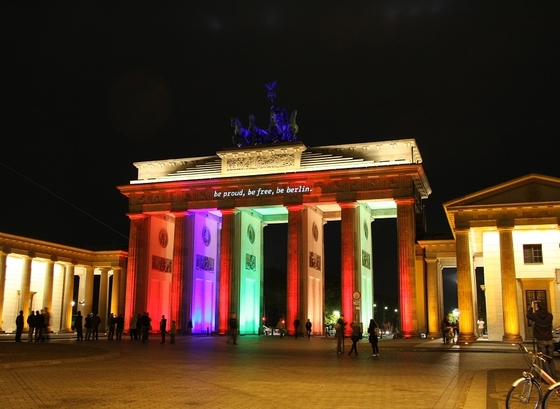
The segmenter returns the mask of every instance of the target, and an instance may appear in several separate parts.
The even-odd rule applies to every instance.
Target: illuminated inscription
[[[159,271],[166,272],[171,272],[172,260],[153,255],[152,258],[152,269]]]
[[[245,188],[232,190],[214,191],[213,198],[224,198],[247,197],[259,197],[290,194],[307,193],[311,193],[312,189],[308,186],[300,185],[298,186],[290,186],[259,188],[252,189],[250,188]]]

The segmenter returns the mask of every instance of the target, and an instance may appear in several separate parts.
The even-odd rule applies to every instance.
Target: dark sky
[[[462,0],[393,1],[186,2],[163,5],[159,3],[38,3],[3,7],[0,17],[1,70],[0,231],[91,249],[126,248],[128,232],[126,200],[115,187],[136,178],[135,161],[210,155],[231,144],[230,117],[237,116],[244,122],[252,112],[263,127],[267,126],[269,103],[263,83],[278,81],[276,103],[289,111],[298,109],[299,140],[310,146],[410,138],[416,138],[433,193],[426,202],[429,233],[451,237],[441,203],[533,172],[559,177],[559,98],[560,6],[558,1],[483,2]]]

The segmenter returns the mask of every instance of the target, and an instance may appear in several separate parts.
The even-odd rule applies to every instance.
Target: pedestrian
[[[116,324],[116,339],[118,340],[122,340],[122,335],[124,330],[124,326],[125,324],[123,314],[119,314],[119,316],[115,318]]]
[[[163,314],[159,324],[162,339],[161,343],[165,343],[165,338],[167,330],[167,320],[164,315]]]
[[[312,330],[312,324],[309,318],[308,319],[305,325],[306,331],[308,337],[308,341],[310,339]]]
[[[44,341],[43,333],[44,329],[44,317],[42,313],[38,310],[37,309],[35,317],[36,321],[36,331],[35,342],[40,342]]]
[[[136,340],[137,338],[137,316],[134,314],[132,314],[132,315],[129,322],[129,331],[130,339],[132,340]]]
[[[86,330],[86,333],[85,340],[90,340],[92,333],[92,315],[90,312],[85,318],[85,322],[84,326]]]
[[[344,319],[344,315],[342,313],[335,326],[335,335],[337,339],[337,353],[341,355],[344,351],[344,334],[346,323]]]
[[[44,329],[44,333],[43,337],[45,341],[50,341],[50,312],[49,312],[47,307],[45,307],[43,312],[44,320],[44,326],[43,324]]]
[[[300,325],[300,321],[297,317],[293,322],[294,330],[295,339],[297,339]]]
[[[101,324],[101,320],[99,316],[94,312],[92,316],[92,322],[91,320],[92,326],[92,340],[98,340],[99,332],[99,325]]]
[[[177,330],[176,321],[174,320],[172,320],[170,331],[170,343],[173,344],[175,343],[175,338]]]
[[[142,331],[142,316],[139,312],[137,315],[137,338],[134,338],[140,340],[141,340],[143,336]]]
[[[34,311],[32,310],[30,314],[27,319],[27,323],[29,328],[28,337],[28,342],[29,342],[33,341],[35,330],[36,324],[36,320]]]
[[[151,328],[151,319],[149,316],[148,312],[144,312],[144,313],[141,318],[142,338],[142,343],[145,343],[149,341],[149,332]]]
[[[192,319],[189,319],[187,327],[188,327],[188,330],[187,335],[192,335],[193,324]]]
[[[481,316],[477,321],[478,331],[478,336],[479,338],[483,337],[484,331],[485,321],[484,321]]]
[[[553,314],[548,312],[545,303],[538,300],[532,300],[526,316],[529,320],[533,321],[533,336],[537,342],[537,350],[546,356],[545,361],[542,362],[543,368],[553,379],[556,379],[555,365],[553,360],[554,344],[552,333]]]
[[[16,325],[16,331],[15,342],[21,342],[21,338],[23,331],[24,325],[24,321],[23,310],[20,310],[19,315],[17,316],[15,321]]]
[[[442,321],[440,326],[441,334],[442,332],[443,343],[445,344],[449,342],[449,333],[451,325],[451,324],[446,316]]]
[[[110,315],[108,319],[109,323],[108,328],[109,326],[108,335],[108,340],[113,340],[115,332],[116,324],[114,313],[110,313]]]
[[[280,338],[283,338],[285,329],[285,321],[283,317],[281,317],[277,324],[277,329],[278,329],[280,334]]]
[[[368,326],[369,341],[372,347],[372,356],[379,356],[378,341],[378,336],[380,332],[380,329],[378,325],[374,319],[370,319],[369,328]]]
[[[229,326],[230,334],[232,341],[233,345],[238,345],[237,343],[238,329],[238,321],[236,315],[237,314],[231,314],[231,317],[229,321]],[[228,338],[228,342],[229,344],[229,340]]]
[[[77,341],[83,341],[83,317],[81,313],[81,311],[78,311],[76,316],[74,320],[74,324],[73,327],[76,332],[77,336]]]
[[[361,328],[358,322],[353,321],[350,325],[352,332],[351,338],[352,342],[352,346],[350,351],[347,355],[351,355],[353,350],[355,352],[355,356],[359,355],[358,354],[357,348],[357,344],[359,341],[361,334]]]

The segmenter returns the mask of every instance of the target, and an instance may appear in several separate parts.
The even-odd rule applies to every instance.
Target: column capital
[[[354,209],[358,207],[360,203],[356,202],[338,202],[339,207],[340,205],[341,210],[344,209]]]
[[[307,207],[305,205],[299,204],[288,204],[284,206],[289,211],[298,211],[303,210]]]
[[[401,205],[412,204],[416,203],[416,199],[414,198],[394,198],[394,200],[397,205]]]
[[[132,220],[139,220],[143,219],[147,217],[148,216],[142,213],[138,214],[139,213],[127,213],[127,216]]]

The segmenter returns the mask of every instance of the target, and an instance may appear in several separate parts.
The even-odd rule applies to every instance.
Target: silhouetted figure
[[[136,340],[137,338],[137,316],[133,314],[130,319],[129,324],[129,331],[130,339],[133,340],[133,339]]]
[[[116,320],[114,314],[115,313],[111,313],[108,320],[109,322],[108,329],[109,327],[108,334],[108,340],[113,340],[115,332],[116,324]]]
[[[358,355],[357,346],[357,344],[359,341],[361,333],[361,328],[358,322],[353,321],[350,325],[352,332],[351,338],[352,342],[352,346],[350,351],[347,355],[351,355],[353,350],[354,351],[356,356]]]
[[[187,326],[188,330],[187,334],[190,335],[192,335],[192,331],[193,327],[192,319],[189,319]]]
[[[99,332],[99,325],[101,324],[101,320],[97,313],[93,313],[92,320],[92,339],[94,340],[98,340]]]
[[[297,317],[293,322],[294,330],[295,339],[297,339],[300,325],[300,321]]]
[[[36,323],[36,318],[33,309],[27,319],[27,323],[29,328],[28,337],[28,342],[29,342],[33,341],[35,333]]]
[[[163,314],[159,325],[162,339],[161,343],[165,343],[165,338],[167,330],[167,320],[164,315]]]
[[[238,322],[236,316],[236,314],[231,314],[231,317],[229,321],[229,326],[230,334],[232,339],[232,343],[237,346],[238,326]],[[229,339],[228,342],[229,344]]]
[[[312,329],[312,324],[310,320],[311,319],[308,319],[305,325],[306,331],[308,338],[309,340],[311,335]]]
[[[76,330],[77,337],[77,341],[83,341],[83,317],[81,313],[81,311],[78,311],[76,316],[74,320],[74,325],[73,325],[75,332]]]
[[[543,368],[552,378],[556,379],[556,375],[555,366],[553,358],[554,346],[554,342],[552,332],[553,315],[547,311],[546,305],[544,303],[533,299],[526,315],[529,320],[533,321],[533,335],[537,342],[537,350],[548,357],[542,363]]]
[[[50,341],[50,312],[49,312],[47,307],[45,307],[43,312],[44,320],[44,332],[43,336],[44,340],[49,341]]]
[[[23,310],[20,310],[19,315],[17,316],[15,321],[16,325],[16,331],[15,342],[21,342],[21,338],[24,326],[24,321]]]
[[[88,314],[85,318],[85,322],[84,326],[86,330],[86,334],[85,338],[86,340],[90,340],[92,333],[92,314]]]
[[[374,319],[370,319],[369,328],[368,326],[369,341],[372,347],[372,356],[379,356],[378,341],[378,337],[379,327],[375,320]]]
[[[122,340],[122,336],[124,329],[125,321],[124,323],[124,318],[122,314],[119,314],[119,316],[115,318],[116,324],[116,339],[118,340]]]
[[[346,323],[344,320],[344,316],[342,313],[339,319],[338,319],[336,324],[335,327],[336,332],[335,335],[337,339],[337,351],[338,355],[343,353],[344,339],[344,334]]]
[[[43,333],[44,329],[44,317],[42,313],[38,310],[37,309],[35,317],[36,321],[36,331],[35,342],[40,342],[44,341]]]

